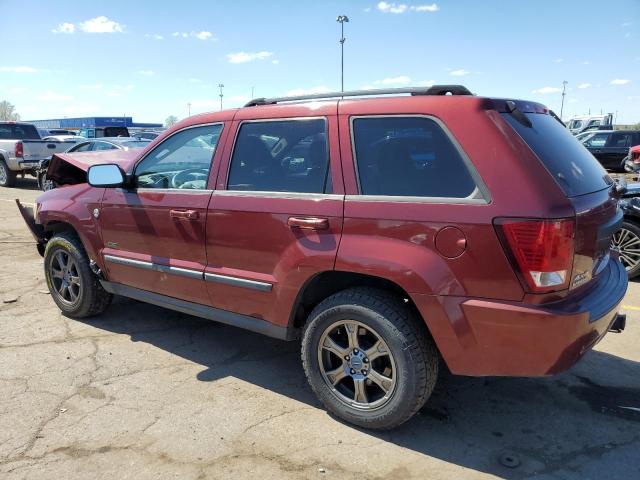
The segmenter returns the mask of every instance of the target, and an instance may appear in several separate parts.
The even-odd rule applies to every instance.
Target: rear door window
[[[596,134],[584,143],[585,146],[590,147],[596,148],[600,147],[604,147],[610,135],[609,133],[603,133],[599,134]]]
[[[583,195],[607,188],[609,184],[606,172],[591,153],[561,124],[548,114],[530,113],[523,114],[532,122],[530,127],[518,121],[512,114],[502,113],[503,117],[528,145],[540,160],[568,197]],[[607,136],[610,134],[597,134],[585,144],[590,144],[596,137]]]
[[[621,148],[630,147],[631,143],[632,134],[630,133],[617,132],[612,134],[611,135],[606,145],[607,147],[616,148]]]
[[[331,193],[328,171],[329,163],[326,126],[326,119],[302,119],[261,122],[246,122],[241,125],[237,138],[231,162],[228,184],[228,190],[312,193]]]
[[[475,181],[466,162],[460,152],[438,122],[430,118],[393,116],[385,117],[355,118],[352,123],[354,150],[361,195],[409,197],[452,198],[459,199],[481,197]]]

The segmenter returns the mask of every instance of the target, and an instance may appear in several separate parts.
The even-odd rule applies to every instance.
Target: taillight
[[[22,158],[24,154],[23,145],[24,144],[20,141],[17,141],[15,145],[15,157],[18,158]]]
[[[574,241],[575,219],[536,220],[520,219],[497,219],[495,222],[504,244],[528,290],[533,293],[541,293],[560,290],[568,288],[570,280],[574,253]]]

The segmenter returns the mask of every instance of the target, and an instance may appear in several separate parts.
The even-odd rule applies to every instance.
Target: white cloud
[[[579,101],[578,99],[572,98],[568,100],[568,103],[578,103]]]
[[[374,84],[379,85],[408,85],[411,81],[410,77],[402,75],[402,76],[391,77],[380,80],[374,82]]]
[[[274,55],[273,52],[267,51],[261,51],[259,52],[240,52],[227,54],[228,61],[231,63],[243,63],[250,62],[256,60],[263,60],[270,57]]]
[[[19,94],[28,91],[28,88],[24,87],[14,87],[9,89],[9,93],[12,94]]]
[[[623,27],[628,27],[632,26],[632,22],[625,22],[620,25]]]
[[[164,36],[159,34],[145,34],[144,36],[147,38],[152,38],[156,40],[163,40],[164,38]]]
[[[628,79],[614,79],[609,83],[612,85],[624,85],[630,83],[630,80]]]
[[[204,110],[208,110],[219,109],[220,105],[219,100],[207,99],[198,99],[190,101],[192,109]]]
[[[190,83],[200,83],[203,81],[197,78],[189,78],[188,81]]]
[[[148,76],[152,76],[156,73],[152,70],[140,70],[137,72],[139,75]]]
[[[245,95],[235,95],[237,96],[225,97],[224,98],[225,101],[235,105],[240,104],[244,105],[246,103],[251,99],[247,96]]]
[[[130,84],[126,85],[116,85],[112,86],[108,91],[107,89],[106,95],[112,97],[120,97],[124,94],[133,90],[134,86]]]
[[[191,37],[206,41],[206,40],[217,41],[217,38],[213,36],[212,32],[206,31],[200,31],[198,32],[194,31],[189,32],[173,32],[171,36],[176,37],[186,38]]]
[[[590,61],[586,60],[581,63],[584,65],[589,65],[590,63]]]
[[[554,61],[554,63],[561,63],[565,60],[562,58],[556,58]]]
[[[79,88],[82,90],[99,90],[103,88],[105,86],[101,83],[96,83],[98,84],[85,84],[79,85]]]
[[[36,97],[36,100],[47,102],[56,102],[67,101],[74,100],[72,96],[61,94],[56,93],[50,90],[48,90],[41,94]]]
[[[439,11],[439,6],[435,3],[431,4],[426,4],[413,7],[409,7],[412,9],[418,12],[434,12]]]
[[[271,63],[276,65],[280,63],[281,62],[277,59],[275,59],[271,61]]]
[[[56,28],[51,30],[53,34],[54,33],[73,34],[75,31],[75,25],[71,23],[64,22],[64,23],[59,24]]]
[[[122,33],[124,29],[124,26],[115,21],[111,20],[105,16],[99,16],[92,19],[87,20],[78,24],[79,28],[83,31],[87,33]]]
[[[454,70],[450,72],[450,75],[455,76],[465,76],[469,74],[470,74],[470,72],[464,69],[457,69],[459,70]]]
[[[303,88],[299,88],[291,90],[286,93],[286,96],[296,96],[316,94],[329,92],[330,90],[329,88],[323,85],[324,86],[318,86],[305,89]]]
[[[424,80],[426,81],[422,81],[418,82],[418,85],[423,86],[428,86],[428,87],[432,86],[436,84],[436,81],[434,80]]]
[[[591,84],[589,83],[580,83],[577,88],[580,89],[586,89],[591,87]]]
[[[406,4],[388,3],[384,1],[380,1],[376,6],[378,10],[384,13],[392,13],[397,14],[404,13],[408,8]]]
[[[13,66],[11,67],[7,66],[2,66],[4,67],[0,67],[0,72],[22,73],[37,73],[38,71],[37,69],[32,67],[26,66]]]
[[[213,36],[211,32],[207,31],[202,31],[200,32],[192,32],[192,35],[201,40],[207,40],[212,38]]]
[[[413,6],[409,6],[405,4],[401,3],[388,2],[384,1],[380,1],[376,6],[379,11],[383,13],[401,14],[408,11],[423,12],[435,12],[440,9],[436,3]]]
[[[556,87],[552,87],[546,86],[548,87],[544,87],[532,91],[533,94],[546,94],[557,93],[561,91],[561,89]]]

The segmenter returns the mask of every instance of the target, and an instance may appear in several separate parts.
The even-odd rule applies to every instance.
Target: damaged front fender
[[[45,233],[44,227],[36,222],[36,208],[34,204],[21,203],[19,199],[15,199],[18,208],[24,220],[37,243],[37,247],[38,253],[42,256],[44,256],[44,252],[47,241]]]

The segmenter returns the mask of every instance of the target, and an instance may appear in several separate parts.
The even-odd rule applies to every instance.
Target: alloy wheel
[[[612,249],[618,252],[622,263],[627,271],[629,271],[640,265],[640,238],[633,232],[623,227],[619,231],[615,233],[612,239]]]
[[[0,165],[0,185],[3,185],[7,183],[7,173],[6,168],[4,165]]]
[[[51,257],[49,268],[53,292],[60,300],[66,304],[71,305],[75,304],[81,293],[82,285],[78,266],[74,258],[68,253],[62,250],[60,250]]]
[[[323,379],[330,390],[343,404],[362,410],[372,410],[382,407],[391,399],[396,387],[396,362],[387,344],[375,330],[360,322],[353,320],[344,320],[335,323],[328,327],[321,336],[317,351],[319,366]]]

